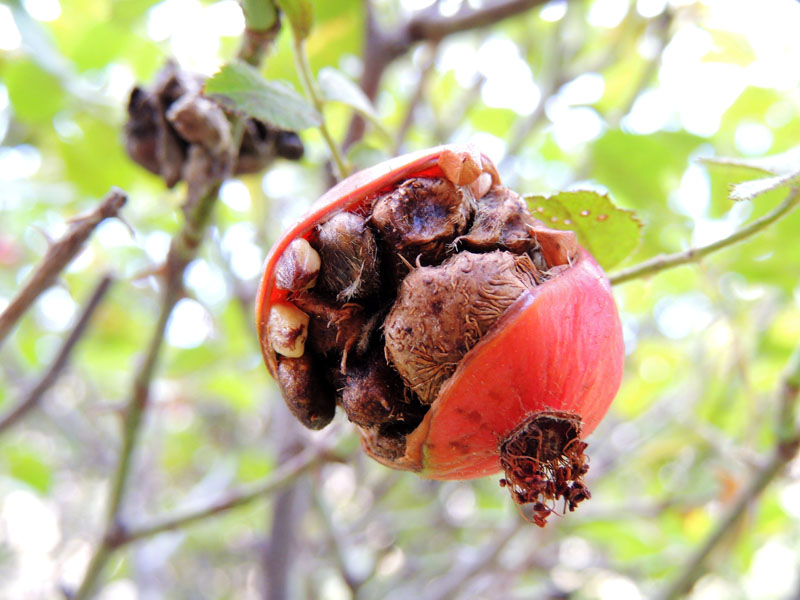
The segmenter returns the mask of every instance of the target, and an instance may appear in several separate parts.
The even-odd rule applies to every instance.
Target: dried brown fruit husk
[[[169,61],[156,76],[150,88],[138,86],[132,90],[128,105],[128,119],[125,126],[125,145],[128,153],[134,161],[163,179],[168,187],[172,187],[182,179],[189,181],[197,188],[203,187],[206,174],[248,173],[260,171],[277,156],[295,160],[302,156],[304,147],[295,133],[272,128],[252,118],[244,119],[244,132],[238,149],[232,149],[229,125],[220,106],[211,99],[202,95],[203,77],[181,70],[174,61]],[[201,146],[206,152],[192,151],[193,146]]]
[[[508,435],[500,446],[500,462],[505,474],[500,486],[507,486],[518,505],[532,505],[532,521],[541,527],[545,526],[547,517],[557,510],[556,502],[563,499],[565,508],[573,512],[579,503],[592,497],[583,479],[588,470],[588,459],[584,454],[587,444],[581,440],[581,420],[578,415],[559,411],[544,411],[533,415]]]
[[[413,399],[407,399],[403,382],[398,375],[386,362],[382,355],[376,351],[368,360],[364,366],[348,369],[342,390],[340,400],[349,420],[363,427],[372,427],[390,423],[407,423],[415,426],[421,421],[426,411],[421,404]]]

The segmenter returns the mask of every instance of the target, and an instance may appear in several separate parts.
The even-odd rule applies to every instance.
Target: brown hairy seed
[[[538,246],[530,231],[538,222],[530,213],[521,196],[505,187],[496,186],[477,203],[475,218],[468,233],[456,239],[459,246],[475,252],[482,252],[500,249],[505,249],[521,254]]]
[[[296,418],[306,427],[315,430],[321,429],[328,425],[333,418],[335,411],[335,395],[322,378],[313,358],[309,352],[298,358],[278,357],[277,380],[284,399],[289,409]]]
[[[387,365],[382,354],[375,353],[363,367],[348,369],[344,386],[341,392],[341,403],[350,421],[364,427],[371,427],[387,423],[401,423],[418,424],[427,410],[415,399],[410,402],[405,399],[403,382],[394,370]]]
[[[440,263],[452,250],[452,243],[455,238],[465,232],[473,213],[475,202],[471,192],[466,188],[458,188],[446,179],[432,178],[413,178],[406,181],[393,191],[380,197],[374,204],[371,220],[391,249],[412,265],[419,261],[424,264]]]
[[[536,285],[537,270],[528,254],[516,255],[509,252],[496,251],[484,254],[461,252],[437,267],[425,267],[414,269],[403,281],[398,292],[398,297],[384,324],[386,356],[412,391],[427,405],[434,401],[442,384],[451,376],[460,360],[479,340],[522,293]]]
[[[322,261],[320,282],[322,287],[336,295],[337,300],[342,301],[365,298],[377,292],[379,283],[378,250],[373,232],[366,226],[363,218],[353,213],[340,212],[318,227],[318,249]]]

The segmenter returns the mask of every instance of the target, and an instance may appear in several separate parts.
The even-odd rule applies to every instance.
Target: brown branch
[[[82,312],[78,321],[62,345],[55,359],[49,368],[32,389],[28,391],[18,404],[0,418],[0,434],[12,426],[26,415],[32,409],[37,406],[45,392],[54,384],[67,364],[73,349],[83,335],[92,316],[107,292],[114,278],[107,274],[99,282]]]
[[[375,99],[385,70],[392,62],[409,51],[415,43],[424,41],[438,42],[450,35],[490,25],[544,4],[547,0],[495,0],[478,9],[464,8],[450,18],[441,16],[436,5],[417,12],[403,23],[391,28],[391,31],[383,30],[377,22],[370,0],[365,0],[367,17],[365,46],[363,54],[364,66],[360,84],[362,89],[370,100]],[[365,122],[359,115],[353,115],[343,147],[347,149],[364,135]]]
[[[395,137],[392,153],[398,155],[410,128],[414,121],[415,112],[425,93],[434,66],[438,48],[438,42],[433,42],[426,49],[425,56],[419,72],[415,88],[409,98],[404,117]]]
[[[150,524],[142,525],[128,529],[120,527],[115,538],[111,540],[113,549],[121,546],[165,532],[185,527],[262,499],[291,484],[304,473],[326,462],[337,459],[324,450],[312,449],[297,455],[285,463],[269,478],[248,488],[228,493],[224,498],[212,502],[206,506],[191,511],[157,520]]]
[[[59,275],[83,248],[86,241],[95,229],[103,220],[116,216],[127,200],[127,196],[121,189],[113,188],[99,205],[91,212],[72,220],[68,231],[63,237],[50,246],[43,260],[24,286],[0,315],[0,346],[15,324],[41,294],[54,284]]]
[[[477,9],[464,8],[454,15],[449,17],[440,16],[436,5],[418,12],[409,19],[405,26],[403,33],[409,43],[425,40],[438,41],[449,35],[490,25],[519,14],[546,3],[548,0],[497,0]]]
[[[184,272],[196,255],[210,221],[212,210],[216,202],[219,183],[208,187],[205,194],[189,202],[184,206],[185,220],[183,227],[172,240],[167,257],[164,272],[164,287],[162,291],[160,313],[142,363],[135,373],[130,396],[125,412],[121,447],[111,486],[110,498],[106,514],[105,530],[100,543],[95,550],[80,586],[73,600],[83,600],[89,598],[109,558],[116,547],[116,541],[120,535],[120,513],[127,490],[134,449],[138,441],[142,420],[149,401],[151,383],[154,376],[163,343],[167,323],[174,307],[182,296]]]
[[[742,488],[724,515],[705,540],[689,558],[683,568],[675,579],[658,598],[662,600],[677,600],[689,592],[703,573],[706,560],[712,552],[742,517],[747,509],[784,470],[787,465],[796,457],[800,446],[800,428],[796,422],[797,402],[800,391],[800,346],[798,346],[791,357],[779,391],[780,402],[778,416],[776,441],[772,452],[766,463],[754,473],[749,483]]]

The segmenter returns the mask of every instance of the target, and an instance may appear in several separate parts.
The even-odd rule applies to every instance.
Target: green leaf
[[[313,18],[313,7],[310,0],[276,0],[276,4],[280,7],[289,21],[295,36],[299,39],[304,39],[308,37],[312,26]]]
[[[340,102],[350,107],[372,123],[381,134],[391,140],[391,135],[380,121],[370,100],[357,84],[343,73],[333,67],[323,67],[318,74],[318,82],[322,95],[326,101]]]
[[[226,65],[205,83],[205,93],[232,109],[256,118],[279,128],[296,131],[320,125],[322,120],[318,112],[301,96],[285,83],[265,80],[256,69],[240,61],[236,61]]]
[[[534,196],[526,198],[531,212],[550,228],[575,231],[580,244],[589,251],[603,268],[607,269],[617,264],[629,255],[639,244],[641,224],[632,211],[617,208],[607,195],[591,191],[574,191],[560,193],[550,197]]]
[[[10,475],[16,479],[24,482],[41,493],[47,493],[51,487],[52,479],[51,468],[34,449],[27,445],[16,444],[6,446],[3,452],[3,457]]]

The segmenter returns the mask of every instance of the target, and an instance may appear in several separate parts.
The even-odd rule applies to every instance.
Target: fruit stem
[[[330,150],[334,165],[335,174],[338,181],[349,175],[349,168],[336,143],[329,131],[323,115],[324,103],[311,70],[303,39],[295,34],[293,46],[296,65],[305,92],[322,118],[319,128],[322,135]]]

